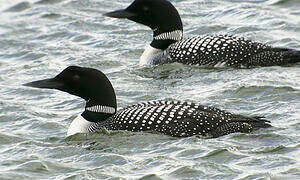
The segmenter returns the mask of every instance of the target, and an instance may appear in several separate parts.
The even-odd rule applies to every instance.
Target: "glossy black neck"
[[[100,122],[104,122],[105,121],[109,118],[115,114],[100,113],[98,112],[92,112],[85,110],[81,115],[82,117],[88,121],[96,123]]]
[[[183,34],[183,32],[182,27],[180,28],[169,29],[168,31],[162,31],[158,29],[155,29],[153,32],[153,39],[150,45],[155,48],[158,49],[164,50],[166,49],[172,44],[180,40],[182,40]]]
[[[165,50],[166,49],[172,44],[176,42],[175,40],[168,40],[170,39],[162,40],[156,40],[154,38],[150,44],[151,46],[157,49]]]
[[[88,100],[86,103],[85,110],[81,115],[82,117],[91,122],[95,122],[96,123],[100,122],[105,121],[116,113],[117,109],[117,106],[116,101],[114,97],[114,99],[115,101],[110,101],[106,103],[102,102],[98,102],[93,100]],[[105,111],[99,112],[99,106],[100,107],[105,108],[114,109],[114,112],[103,112]],[[90,109],[97,109],[98,111],[92,110]]]

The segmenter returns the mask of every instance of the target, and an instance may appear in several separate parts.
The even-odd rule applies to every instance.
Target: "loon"
[[[202,37],[199,36],[183,39],[183,25],[179,14],[175,7],[168,0],[135,0],[132,4],[125,9],[114,11],[102,15],[115,18],[126,18],[133,21],[147,26],[151,28],[153,32],[153,39],[150,45],[147,45],[142,55],[141,54],[139,66],[152,65],[177,62],[190,65],[196,65],[208,67],[226,67],[249,68],[257,66],[264,66],[283,65],[300,62],[300,51],[286,48],[273,47],[246,39],[242,37],[236,37],[229,35],[206,35]]]
[[[86,103],[84,112],[72,121],[68,130],[67,135],[68,136],[78,133],[92,133],[104,128],[107,130],[123,130],[136,132],[143,131],[152,131],[175,137],[186,137],[196,135],[213,138],[237,132],[245,133],[249,133],[257,129],[271,127],[270,122],[262,117],[249,117],[230,113],[213,107],[200,105],[200,104],[191,102],[171,101],[157,100],[135,104],[117,111],[117,105],[115,91],[107,76],[97,69],[74,66],[69,66],[59,74],[53,78],[30,82],[24,85],[29,87],[55,89],[83,98]]]

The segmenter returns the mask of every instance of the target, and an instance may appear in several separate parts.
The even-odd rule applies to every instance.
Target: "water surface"
[[[139,57],[143,51],[144,46],[151,41],[152,33],[148,28],[126,20],[121,20],[104,17],[100,14],[128,6],[131,0],[104,1],[100,0],[18,0],[12,1],[0,0],[0,142],[0,179],[169,179],[300,179],[300,64],[282,67],[277,66],[248,69],[208,69],[177,64],[164,65],[151,68],[141,68],[137,66]],[[84,105],[83,100],[59,91],[35,89],[20,86],[24,83],[54,76],[69,65],[76,65],[96,68],[107,74],[116,90],[119,108],[139,102],[158,99],[169,99],[188,100],[246,115],[262,115],[272,121],[273,128],[260,130],[250,134],[233,134],[215,139],[203,139],[199,137],[175,138],[157,134],[121,132],[101,132],[92,136],[78,135],[66,138],[66,131],[71,121],[82,112]],[[182,17],[185,37],[209,34],[232,34],[272,45],[300,49],[300,2],[296,0],[251,0],[247,1],[193,0],[172,0]]]

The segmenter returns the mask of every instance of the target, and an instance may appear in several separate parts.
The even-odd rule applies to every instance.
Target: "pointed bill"
[[[60,82],[53,78],[49,78],[51,79],[47,79],[35,81],[24,84],[23,85],[25,86],[38,88],[55,89],[59,89],[65,85],[61,82]]]
[[[120,9],[122,10],[118,10],[103,14],[105,16],[115,18],[131,18],[137,15],[133,13],[128,11],[125,9]]]

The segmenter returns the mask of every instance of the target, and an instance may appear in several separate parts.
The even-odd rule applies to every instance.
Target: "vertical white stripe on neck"
[[[158,49],[157,49],[153,47],[150,45],[146,45],[145,49],[143,53],[140,58],[139,64],[140,66],[151,65],[152,63],[152,61],[155,56],[156,55],[164,50]]]
[[[183,32],[180,30],[174,30],[176,31],[162,33],[154,37],[155,40],[173,40],[177,41],[181,40],[183,36]]]
[[[96,106],[86,107],[86,111],[87,110],[91,112],[101,113],[114,114],[115,112],[116,111],[114,107],[105,106],[101,105],[94,105]]]

